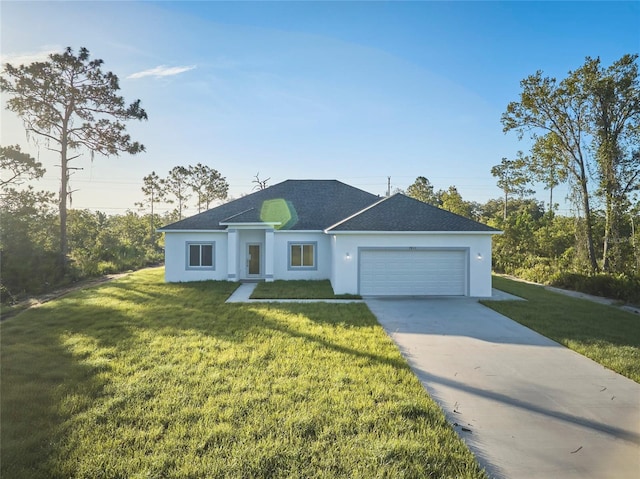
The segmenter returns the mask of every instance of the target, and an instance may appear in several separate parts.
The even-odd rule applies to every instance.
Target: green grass
[[[528,301],[483,301],[483,304],[593,360],[606,367],[640,383],[640,316],[617,308],[548,291],[542,287],[493,276],[493,287],[524,298]]]
[[[120,280],[71,294],[1,323],[2,414],[0,472],[2,478],[171,478],[386,477],[481,478],[483,472],[364,304],[224,304],[225,300],[238,284],[223,282],[164,284],[162,269],[140,271]]]
[[[25,303],[13,305],[5,304],[0,303],[0,320],[8,319],[9,318],[30,307]]]
[[[259,283],[251,296],[252,299],[360,299],[359,295],[335,295],[333,289],[329,280],[321,280],[317,281],[305,280],[277,280],[272,282],[263,282]]]

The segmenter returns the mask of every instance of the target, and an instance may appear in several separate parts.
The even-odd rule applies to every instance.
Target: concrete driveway
[[[492,477],[509,479],[558,478],[617,478],[640,478],[640,385],[627,379],[483,306],[471,298],[397,299],[367,298],[366,303],[399,348],[431,396],[440,404],[451,423]]]

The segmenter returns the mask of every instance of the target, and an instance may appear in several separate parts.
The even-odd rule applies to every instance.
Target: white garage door
[[[360,261],[359,280],[360,294],[365,296],[390,295],[465,295],[467,290],[467,255],[465,250],[398,249],[372,249],[360,251]]]

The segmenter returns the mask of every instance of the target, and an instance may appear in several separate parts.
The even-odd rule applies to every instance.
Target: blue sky
[[[129,124],[129,132],[148,149],[141,155],[109,158],[82,156],[72,165],[83,168],[72,177],[73,207],[121,213],[141,199],[142,177],[154,170],[163,177],[172,166],[202,162],[220,171],[228,180],[232,197],[251,192],[256,172],[271,185],[289,178],[335,178],[376,194],[385,194],[388,175],[394,188],[406,188],[419,176],[425,176],[440,190],[455,184],[465,200],[483,201],[501,196],[489,169],[529,145],[512,134],[503,135],[499,117],[509,102],[518,99],[519,81],[538,70],[559,78],[582,65],[586,56],[600,56],[606,66],[626,53],[640,52],[640,2],[113,2],[0,2],[2,61],[18,64],[67,47],[86,47],[121,79],[121,93],[128,102],[140,98],[150,121]],[[42,161],[49,171],[39,187],[57,192],[59,171],[56,158],[44,148],[28,143],[19,120],[3,106],[0,144],[18,144]]]

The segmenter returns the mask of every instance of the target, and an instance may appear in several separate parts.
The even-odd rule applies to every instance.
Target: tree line
[[[60,220],[56,195],[52,192],[35,190],[33,184],[46,173],[42,164],[21,150],[20,146],[0,147],[1,190],[0,199],[0,259],[2,267],[0,289],[3,301],[13,301],[25,295],[42,293],[53,287],[88,277],[140,268],[163,262],[163,238],[155,232],[158,226],[179,220],[186,207],[186,203],[192,193],[197,197],[198,211],[209,208],[212,201],[226,198],[228,189],[227,180],[214,169],[202,164],[174,167],[164,179],[153,173],[143,178],[141,190],[145,199],[136,205],[139,210],[116,215],[108,215],[102,212],[77,209],[68,209],[66,218],[67,226],[66,237],[68,253],[65,269],[60,268],[59,260],[60,244]],[[153,208],[160,202],[171,204],[180,200],[180,207],[159,215]]]
[[[197,162],[196,166],[175,166],[168,173],[166,177],[159,177],[155,171],[144,177],[142,189],[144,200],[135,205],[141,208],[148,209],[150,218],[150,237],[152,241],[155,235],[155,230],[158,224],[156,210],[156,206],[160,204],[174,204],[175,208],[162,219],[166,222],[171,222],[183,219],[183,214],[188,208],[188,203],[194,194],[197,202],[197,209],[199,213],[210,208],[214,201],[225,200],[228,194],[229,185],[225,178],[215,169]]]
[[[616,264],[619,269],[614,273],[592,273],[585,233],[584,217],[560,215],[532,196],[534,190],[525,187],[516,192],[511,191],[506,200],[504,196],[481,203],[463,200],[455,186],[436,191],[426,177],[421,176],[403,192],[409,196],[460,215],[484,223],[503,232],[493,237],[492,267],[496,272],[510,274],[527,280],[614,298],[640,304],[640,227],[640,208],[638,203],[625,214],[619,231],[620,239],[618,246],[620,257]],[[603,239],[594,245],[596,255],[603,255],[606,221],[604,209],[595,209],[592,213],[592,225],[594,236]]]
[[[614,294],[631,291],[627,298],[640,296],[639,264],[640,114],[637,55],[625,55],[606,68],[599,59],[587,58],[582,66],[560,81],[538,72],[522,80],[520,98],[508,104],[501,120],[505,133],[513,132],[532,141],[532,148],[512,159],[504,158],[491,169],[504,196],[483,204],[464,201],[455,186],[436,191],[424,175],[406,189],[409,195],[455,213],[484,222],[505,232],[494,240],[494,269],[539,281],[577,284],[598,289],[605,283]],[[127,134],[125,121],[149,119],[139,99],[127,104],[119,92],[118,76],[102,70],[103,60],[91,59],[87,49],[66,49],[63,53],[50,55],[47,61],[17,66],[5,63],[0,79],[0,91],[7,95],[7,108],[20,118],[31,141],[57,153],[60,160],[60,192],[35,191],[33,185],[44,174],[44,166],[14,145],[1,148],[0,247],[2,298],[40,292],[57,285],[91,275],[136,268],[162,260],[162,238],[155,234],[156,226],[183,218],[192,200],[200,212],[227,198],[228,184],[218,171],[204,164],[174,167],[162,178],[154,171],[142,179],[143,202],[135,205],[143,211],[110,216],[103,213],[68,209],[71,163],[84,152],[106,156],[142,153],[146,148]],[[576,216],[557,215],[552,193],[557,185],[569,183]],[[535,186],[541,185],[549,191],[549,206],[530,198]],[[160,203],[175,205],[171,212],[159,216],[156,208]],[[256,188],[265,188],[267,182],[256,175]]]
[[[19,145],[0,148],[0,169],[2,173],[0,200],[0,263],[2,267],[0,290],[3,302],[16,300],[25,295],[42,293],[54,287],[75,281],[81,278],[143,267],[161,262],[163,258],[161,241],[149,237],[149,218],[131,211],[121,215],[108,216],[104,213],[70,209],[65,212],[67,255],[64,268],[60,265],[61,243],[59,205],[55,193],[35,189],[33,184],[46,173],[40,162],[22,152]]]
[[[541,70],[523,79],[518,100],[509,103],[501,118],[504,133],[515,132],[521,140],[526,137],[533,143],[528,152],[519,151],[513,159],[504,158],[490,169],[504,195],[500,200],[491,200],[484,205],[462,202],[455,187],[436,192],[425,177],[420,177],[406,190],[409,195],[465,216],[474,218],[503,230],[504,234],[494,239],[493,269],[532,280],[640,302],[640,119],[640,89],[638,73],[637,54],[626,54],[608,66],[603,66],[600,59],[587,57],[584,64],[561,80],[546,76]],[[557,215],[553,196],[554,188],[568,183],[570,193],[567,199],[577,214],[569,217]],[[531,198],[540,184],[549,192],[548,206]]]

